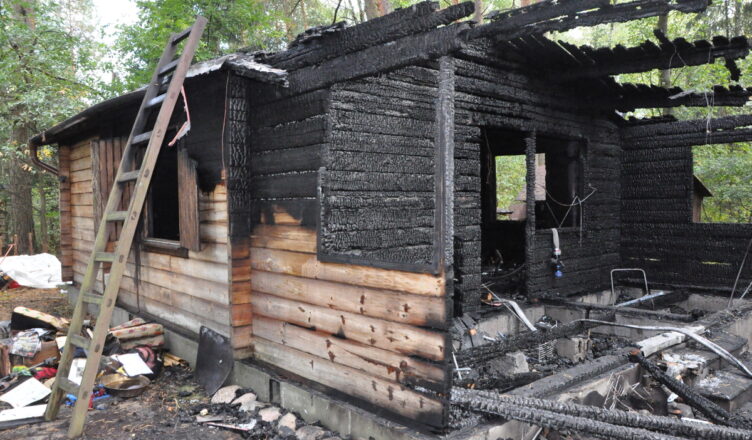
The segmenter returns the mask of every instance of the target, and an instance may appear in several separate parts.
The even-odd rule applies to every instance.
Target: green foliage
[[[693,172],[702,181],[712,194],[712,196],[703,200],[703,209],[702,222],[721,223],[752,223],[752,146],[748,143],[729,144],[698,146],[693,148]]]
[[[116,67],[123,73],[123,77],[112,87],[124,90],[137,88],[148,81],[170,35],[186,28],[192,24],[197,14],[209,19],[195,58],[198,61],[209,59],[243,48],[247,50],[280,49],[284,40],[285,32],[285,13],[281,8],[285,2],[275,2],[279,8],[275,9],[260,0],[138,0],[136,4],[139,10],[137,24],[121,27],[116,49],[122,54],[122,65]]]
[[[59,233],[57,197],[58,183],[56,178],[33,167],[28,158],[26,139],[39,130],[51,126],[103,97],[98,77],[91,73],[97,71],[102,46],[93,37],[93,28],[88,21],[92,11],[90,0],[17,0],[0,2],[0,77],[0,187],[0,213],[5,219],[11,210],[32,209],[38,241],[47,241],[47,237],[40,237],[42,218],[47,220],[48,236],[52,238],[50,249],[54,253]],[[31,206],[8,206],[11,195],[31,190]],[[11,180],[12,170],[19,169],[29,177],[20,182]],[[54,164],[56,156],[51,148],[42,150],[42,156]],[[42,203],[42,193],[46,203]]]
[[[526,173],[526,159],[525,155],[514,155],[510,156],[496,156],[495,163],[497,195],[497,208],[506,210],[518,197],[521,191],[525,191]]]

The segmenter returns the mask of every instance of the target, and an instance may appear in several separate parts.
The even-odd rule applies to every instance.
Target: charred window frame
[[[587,196],[584,192],[586,153],[586,143],[581,140],[568,139],[549,135],[539,135],[537,139],[536,156],[536,194],[542,189],[544,193],[541,201],[536,200],[536,229],[560,228],[561,229],[577,227],[580,223],[582,206],[576,201],[583,199]]]
[[[142,242],[145,250],[169,254],[187,258],[189,250],[200,251],[198,201],[197,164],[189,155],[185,144],[183,140],[171,147],[165,142],[161,150],[155,167],[143,216],[143,237]],[[172,139],[169,134],[165,139]]]
[[[535,229],[564,228],[578,227],[581,214],[581,207],[575,200],[585,198],[586,141],[582,139],[573,139],[551,134],[536,134],[535,139],[535,150],[528,150],[525,144],[534,134],[529,131],[484,128],[483,146],[484,154],[481,173],[484,180],[484,223],[488,224],[492,222],[515,223],[534,221]],[[505,166],[505,173],[511,179],[520,181],[500,197],[504,175],[499,173],[501,165]],[[534,185],[533,190],[535,201],[535,217],[530,219],[526,210],[529,185]],[[526,168],[529,161],[534,163],[531,170]]]

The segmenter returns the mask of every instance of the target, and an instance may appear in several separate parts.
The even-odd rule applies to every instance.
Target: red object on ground
[[[57,373],[57,369],[53,367],[44,367],[40,369],[34,374],[34,378],[38,380],[42,380],[51,378],[55,377]]]

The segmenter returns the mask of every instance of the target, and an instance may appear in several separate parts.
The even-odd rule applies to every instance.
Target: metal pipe
[[[604,325],[613,326],[643,330],[667,332],[678,332],[692,339],[714,352],[752,378],[752,371],[730,353],[722,347],[703,337],[697,334],[678,327],[647,326],[627,324],[588,319],[581,319],[572,322],[587,322],[600,324]]]
[[[647,277],[645,271],[639,268],[617,268],[611,270],[610,274],[611,286],[611,291],[612,295],[615,295],[614,280],[613,276],[614,272],[618,272],[637,271],[641,272],[643,276],[645,289],[645,295],[649,295],[650,291],[648,287]]]
[[[51,165],[44,162],[38,157],[38,147],[40,146],[30,140],[28,144],[30,158],[33,164],[42,169],[54,175],[59,176],[59,170]]]
[[[658,291],[658,292],[638,298],[621,303],[614,306],[615,307],[627,307],[632,305],[639,304],[648,300],[652,300],[659,297],[667,295],[667,292],[663,291]]]

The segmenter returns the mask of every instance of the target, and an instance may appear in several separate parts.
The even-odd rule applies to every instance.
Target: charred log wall
[[[455,122],[454,255],[455,299],[466,310],[479,308],[481,289],[481,132],[484,127],[509,129],[580,141],[585,149],[584,186],[588,194],[591,186],[598,189],[584,205],[582,227],[561,229],[560,235],[565,271],[564,278],[555,278],[549,262],[552,251],[551,231],[538,229],[528,237],[528,293],[535,295],[552,292],[567,295],[606,287],[610,269],[620,265],[620,140],[616,126],[603,115],[589,110],[587,103],[565,89],[541,80],[524,65],[495,56],[490,47],[476,43],[459,54],[456,63]],[[429,65],[404,68],[386,75],[339,84],[332,89],[331,130],[323,182],[320,255],[350,256],[355,261],[385,261],[399,265],[421,264],[427,267],[431,256],[434,201],[433,192],[436,80],[436,65]]]
[[[749,239],[752,234],[752,224],[721,224],[693,223],[691,198],[693,165],[692,146],[705,144],[709,138],[705,121],[700,125],[683,122],[648,124],[623,129],[624,157],[622,179],[623,195],[622,208],[624,225],[621,251],[624,264],[644,268],[650,282],[728,289],[733,285]],[[742,273],[741,286],[748,284],[752,275],[749,265]],[[746,138],[733,138],[738,141],[752,139],[752,135],[746,132]]]
[[[333,87],[330,112],[331,131],[326,159],[326,173],[322,176],[321,221],[319,256],[325,260],[408,270],[429,271],[434,268],[435,218],[435,157],[437,71],[425,68],[406,68],[386,75],[341,83]]]
[[[320,90],[253,107],[257,93],[264,93],[263,85],[250,90],[251,109],[250,156],[252,206],[254,223],[274,224],[276,217],[283,213],[297,220],[296,224],[312,228],[316,227],[318,214],[317,191],[323,149],[328,133],[328,118],[326,114],[329,104],[329,90]]]
[[[564,87],[542,80],[543,74],[517,61],[495,55],[494,48],[487,43],[477,42],[457,54],[456,117],[458,133],[474,133],[474,139],[456,139],[458,186],[456,196],[456,272],[460,274],[455,290],[462,294],[464,310],[480,307],[480,189],[481,181],[479,159],[481,155],[481,128],[488,127],[539,133],[550,137],[580,141],[586,150],[583,170],[584,196],[590,193],[591,186],[597,190],[584,204],[582,227],[567,228],[559,230],[564,268],[564,278],[555,278],[549,261],[552,253],[551,230],[537,230],[527,237],[527,292],[533,296],[549,293],[568,295],[597,289],[607,285],[610,269],[619,265],[620,221],[620,158],[621,150],[617,127],[602,114],[589,110],[587,102]]]

